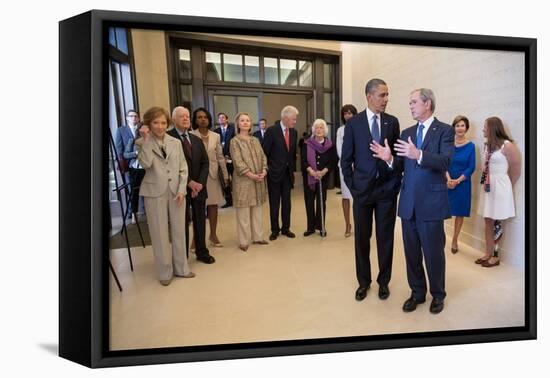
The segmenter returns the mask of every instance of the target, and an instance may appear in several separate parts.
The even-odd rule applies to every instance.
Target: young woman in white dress
[[[493,267],[499,265],[500,261],[498,254],[498,243],[502,240],[503,228],[502,221],[515,216],[513,187],[521,175],[521,154],[518,148],[511,138],[507,135],[501,119],[497,117],[491,117],[486,119],[483,131],[486,140],[483,157],[481,184],[482,186],[478,210],[479,214],[485,218],[485,239],[486,245],[485,254],[474,262],[484,267]]]
[[[349,189],[345,184],[341,168],[339,163],[340,182],[342,195],[342,207],[344,215],[346,227],[345,228],[345,238],[350,237],[352,228],[350,220],[350,204],[352,197]],[[336,147],[339,160],[341,157],[343,141],[345,133],[345,125],[348,119],[357,114],[357,109],[352,104],[347,104],[342,107],[340,114],[342,125],[337,130]]]

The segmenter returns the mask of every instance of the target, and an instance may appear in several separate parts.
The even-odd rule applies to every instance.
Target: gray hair
[[[419,96],[425,104],[428,100],[431,101],[431,111],[434,112],[436,102],[434,93],[431,89],[425,88],[418,88],[420,89],[413,90],[411,93],[419,92]]]
[[[294,106],[288,105],[281,110],[281,118],[285,118],[294,115],[298,115],[299,113],[299,111]]]
[[[190,113],[188,109],[182,106],[178,106],[174,108],[172,112],[172,119],[174,119],[179,111],[187,110]]]
[[[381,79],[375,78],[373,78],[367,82],[365,89],[365,94],[368,95],[369,93],[371,94],[376,90],[379,85],[383,85],[387,86],[386,82]]]
[[[322,125],[324,129],[324,134],[325,138],[328,134],[329,133],[329,129],[324,119],[316,119],[313,123],[311,130],[313,136],[315,129],[315,127],[318,125]]]

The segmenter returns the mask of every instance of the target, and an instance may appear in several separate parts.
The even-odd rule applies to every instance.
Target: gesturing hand
[[[384,146],[380,145],[377,141],[372,140],[374,141],[370,144],[370,148],[372,152],[374,152],[373,156],[384,161],[388,162],[392,160],[392,156],[391,149],[388,143],[387,139],[385,139],[384,142]]]
[[[406,157],[417,161],[420,157],[420,150],[416,148],[415,144],[412,141],[410,135],[407,142],[398,139],[394,146],[398,156]]]
[[[140,134],[144,139],[146,142],[148,139],[150,134],[150,130],[148,126],[146,125],[144,125],[140,127],[139,132]]]

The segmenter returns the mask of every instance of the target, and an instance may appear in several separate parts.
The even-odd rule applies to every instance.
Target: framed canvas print
[[[60,356],[88,366],[100,367],[532,339],[536,336],[536,45],[534,39],[257,21],[93,10],[60,22]]]

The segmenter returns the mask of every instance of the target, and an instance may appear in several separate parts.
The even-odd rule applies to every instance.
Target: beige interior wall
[[[350,101],[363,110],[365,104],[364,85],[370,78],[377,77],[384,79],[388,84],[390,92],[390,101],[387,111],[399,118],[402,129],[415,123],[408,108],[409,92],[415,88],[426,87],[433,89],[436,97],[436,118],[449,124],[457,114],[464,114],[469,118],[471,126],[467,135],[477,146],[477,167],[472,179],[473,197],[471,217],[465,219],[460,239],[480,250],[484,249],[484,223],[482,217],[476,214],[480,190],[481,152],[484,141],[482,130],[485,118],[495,115],[502,119],[510,136],[516,141],[521,152],[525,157],[525,128],[524,57],[523,53],[443,48],[413,47],[370,44],[344,43],[342,47],[346,71],[344,77],[344,101]],[[525,210],[524,197],[524,173],[514,188],[515,195],[516,217],[505,222],[505,237],[502,244],[501,255],[504,260],[523,267]],[[446,221],[447,234],[452,234],[452,222]]]
[[[168,71],[166,58],[165,35],[163,31],[157,31],[132,29],[131,34],[133,46],[139,108],[142,114],[148,109],[153,106],[160,106],[168,110],[170,109]]]
[[[340,51],[342,42],[338,41],[317,40],[284,38],[254,36],[238,35],[216,34],[208,33],[209,34],[199,33],[187,33],[190,35],[203,35],[211,37],[216,36],[223,38],[263,42],[273,44],[280,44],[290,46],[295,46],[319,49],[336,51]]]
[[[297,108],[299,112],[295,128],[300,136],[302,132],[306,130],[306,95],[280,94],[267,93],[263,95],[263,112],[264,116],[268,121],[268,125],[272,125],[276,120],[280,120],[281,116],[280,115],[282,109],[287,105],[291,105]]]

